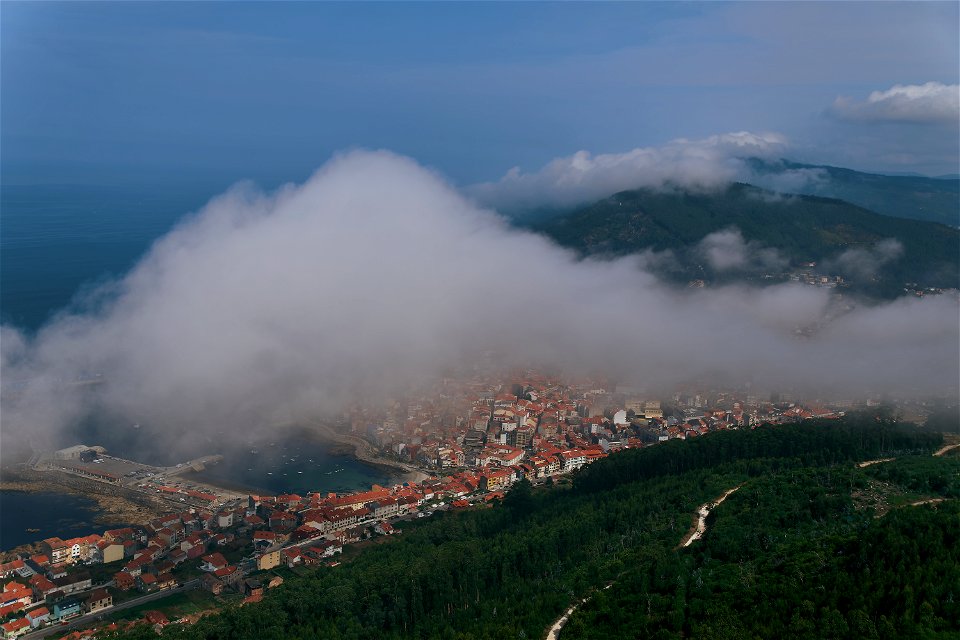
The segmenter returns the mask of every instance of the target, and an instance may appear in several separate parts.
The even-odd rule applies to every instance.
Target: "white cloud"
[[[526,174],[517,167],[512,168],[499,181],[474,185],[466,190],[485,205],[504,210],[519,210],[542,206],[570,206],[597,199],[628,189],[677,187],[702,189],[718,187],[746,175],[747,169],[741,158],[751,157],[776,158],[787,149],[786,137],[776,133],[735,132],[696,140],[682,138],[674,140],[661,147],[637,148],[624,153],[593,155],[584,149],[570,156],[554,159],[536,172]]]
[[[781,270],[789,262],[773,248],[762,246],[758,243],[745,241],[739,229],[725,229],[707,235],[698,244],[696,250],[713,270],[721,272],[774,271]]]
[[[947,85],[937,82],[929,82],[921,85],[896,85],[886,91],[874,91],[862,102],[846,97],[837,97],[829,111],[836,117],[843,120],[869,122],[889,122],[957,125],[960,120],[960,84]]]
[[[0,379],[18,386],[2,396],[4,447],[21,435],[38,444],[72,444],[77,434],[67,435],[92,407],[127,423],[142,423],[139,433],[153,449],[183,447],[186,438],[213,437],[218,430],[240,440],[254,427],[338,410],[361,398],[376,400],[454,367],[474,364],[482,352],[502,354],[502,365],[547,363],[576,371],[602,371],[626,381],[660,389],[707,374],[719,384],[751,378],[768,388],[787,386],[853,394],[867,390],[937,392],[956,384],[959,341],[955,302],[945,299],[915,299],[855,309],[836,321],[825,320],[831,297],[824,290],[787,284],[762,290],[736,286],[691,291],[671,289],[646,270],[671,256],[649,254],[612,261],[581,260],[539,236],[514,230],[489,211],[479,209],[433,174],[411,160],[383,152],[354,152],[333,159],[305,183],[265,195],[250,187],[233,188],[158,242],[130,274],[112,287],[116,299],[93,312],[62,316],[30,338],[4,327]],[[732,231],[709,240],[718,261],[733,253],[732,268],[749,261],[750,245]],[[62,385],[88,372],[103,373],[104,384],[83,390]],[[816,324],[824,328],[810,339],[796,340],[794,328]]]
[[[902,243],[895,239],[889,238],[881,241],[870,247],[848,249],[834,258],[825,262],[823,266],[829,272],[836,272],[853,279],[866,280],[875,276],[883,266],[897,260],[902,256],[904,249]]]

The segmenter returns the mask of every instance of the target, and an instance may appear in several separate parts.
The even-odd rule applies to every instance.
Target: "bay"
[[[0,321],[31,333],[76,302],[78,293],[126,274],[158,239],[224,189],[225,185],[92,186],[62,185],[4,185],[0,192]],[[112,454],[150,464],[171,465],[199,455],[224,454],[224,461],[202,473],[209,481],[273,493],[317,491],[354,491],[396,480],[387,470],[362,463],[350,456],[330,455],[328,442],[277,435],[274,447],[267,441],[224,449],[223,444],[234,438],[198,440],[176,448],[158,446],[132,425],[104,415],[90,415],[76,425],[58,446],[81,443],[105,446]],[[44,498],[35,505],[56,510],[56,500]]]
[[[99,509],[95,500],[76,495],[51,492],[30,492],[3,490],[0,494],[0,550],[8,550],[24,544],[35,542],[51,537],[66,539],[96,533],[101,534],[106,530],[122,526],[122,524],[109,525],[99,524],[94,521]],[[27,531],[35,528],[39,531]]]

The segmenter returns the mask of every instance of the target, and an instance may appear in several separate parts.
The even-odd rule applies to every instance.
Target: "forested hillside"
[[[908,637],[955,638],[960,630],[960,503],[960,461],[911,457],[860,470],[851,465],[790,470],[751,480],[710,514],[707,536],[679,554],[658,550],[575,613],[561,635],[562,640],[614,638],[904,638]],[[949,499],[942,502],[928,502],[930,495]]]
[[[887,291],[900,291],[905,282],[916,282],[926,286],[956,287],[960,281],[960,232],[955,228],[935,223],[884,216],[841,200],[809,196],[783,196],[744,184],[735,184],[723,190],[699,192],[639,190],[622,192],[564,215],[549,218],[533,224],[532,228],[585,255],[621,256],[649,249],[657,251],[673,250],[680,259],[684,277],[703,277],[704,259],[696,254],[685,256],[683,251],[695,246],[709,234],[729,228],[739,229],[745,239],[776,250],[795,265],[804,262],[834,259],[850,248],[871,249],[881,240],[894,239],[902,245],[902,254],[884,264],[876,274],[883,280]],[[861,286],[877,287],[872,278],[862,278]]]
[[[767,598],[772,612],[792,611],[793,592],[782,588],[772,596],[761,590],[779,570],[815,591],[797,612],[797,625],[817,624],[823,608],[835,609],[850,629],[857,630],[860,608],[869,616],[889,602],[889,588],[913,589],[914,603],[897,611],[893,629],[905,629],[907,616],[919,630],[960,629],[960,614],[944,589],[958,574],[947,562],[957,547],[944,548],[957,536],[939,519],[956,507],[946,502],[937,508],[885,506],[891,513],[878,520],[879,503],[931,496],[957,498],[957,460],[929,458],[943,436],[865,415],[834,422],[819,422],[718,433],[699,439],[622,452],[590,466],[569,482],[534,490],[525,482],[515,487],[500,506],[439,514],[436,520],[409,522],[400,537],[350,557],[340,566],[319,568],[268,593],[262,603],[231,609],[190,626],[173,625],[164,629],[163,638],[330,638],[334,639],[433,638],[465,639],[541,638],[556,618],[573,602],[612,583],[608,597],[576,617],[562,637],[647,637],[644,630],[680,638],[712,624],[732,638],[740,629],[754,629],[749,608],[732,609],[721,622],[714,619],[731,598]],[[937,560],[928,571],[901,571],[891,564],[870,564],[872,581],[850,585],[845,561],[910,525],[943,530],[942,536],[926,536],[922,553]],[[691,525],[696,508],[738,484],[743,488],[728,501],[735,519],[727,521],[727,503],[717,510],[704,539],[681,551],[674,550]],[[879,465],[858,469],[853,461],[888,456],[907,457],[894,471]],[[796,544],[802,532],[816,533],[814,549]],[[154,637],[151,629],[139,628],[121,637]],[[902,519],[927,516],[933,520],[900,524]],[[850,600],[838,600],[829,594],[841,592]]]

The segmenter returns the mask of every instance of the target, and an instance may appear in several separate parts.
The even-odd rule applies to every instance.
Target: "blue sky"
[[[957,125],[950,109],[939,119],[876,109],[867,96],[899,86],[947,85],[947,100],[959,77],[958,3],[670,3],[329,4],[325,3],[4,3],[0,4],[2,178],[6,183],[229,182],[248,177],[265,185],[302,179],[338,150],[360,147],[385,148],[412,156],[460,185],[496,180],[514,165],[534,172],[551,160],[584,149],[596,153],[615,153],[733,131],[776,132],[789,139],[788,157],[870,170],[954,174],[958,161]]]

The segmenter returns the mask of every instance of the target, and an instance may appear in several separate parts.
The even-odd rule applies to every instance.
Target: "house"
[[[51,558],[51,563],[55,565],[63,564],[69,560],[71,555],[71,548],[61,539],[57,537],[52,537],[42,541],[41,546],[45,555]]]
[[[290,540],[294,541],[294,542],[306,540],[317,537],[323,533],[323,525],[316,522],[311,522],[311,523],[300,526],[291,533]]]
[[[157,578],[154,574],[145,573],[137,577],[137,586],[139,590],[145,593],[153,592],[158,590]]]
[[[123,571],[129,573],[135,577],[141,574],[145,568],[152,562],[152,558],[148,555],[142,555],[130,561],[123,567]]]
[[[103,539],[97,543],[97,548],[101,558],[101,562],[108,564],[117,561],[122,560],[125,556],[124,552],[125,548],[122,542],[113,542]]]
[[[22,569],[25,565],[24,561],[19,558],[6,563],[0,564],[0,579],[4,579],[16,574],[18,569]]]
[[[263,587],[261,582],[255,578],[249,578],[244,581],[244,591],[247,596],[262,596],[263,592]]]
[[[106,588],[99,588],[90,592],[84,604],[84,608],[87,613],[93,613],[113,606],[112,597]]]
[[[394,534],[395,530],[391,524],[385,521],[381,521],[375,525],[375,531],[380,534],[385,535],[389,535]]]
[[[82,613],[82,599],[78,598],[71,598],[69,599],[63,599],[55,603],[52,615],[52,619],[60,621],[78,616]]]
[[[223,583],[212,574],[208,573],[202,575],[200,579],[202,587],[215,595],[220,595],[223,591],[225,587]]]
[[[166,615],[159,611],[153,610],[144,613],[144,618],[147,622],[149,624],[153,626],[155,632],[159,633],[162,628],[170,624],[170,622]]]
[[[25,618],[19,618],[19,619],[0,625],[3,631],[3,635],[4,639],[11,638],[15,638],[25,634],[31,630],[31,623]]]
[[[280,549],[258,555],[257,560],[257,570],[267,570],[279,566],[280,562]]]
[[[26,614],[26,618],[30,623],[31,627],[35,629],[41,625],[49,621],[50,617],[50,611],[45,607],[41,607],[31,611]]]
[[[224,546],[235,538],[232,533],[217,533],[211,537],[211,542],[218,546]]]
[[[172,546],[177,539],[178,534],[171,528],[166,527],[161,529],[157,532],[156,537],[161,540],[164,546]],[[180,530],[182,533],[182,526]]]
[[[295,514],[282,511],[273,511],[270,515],[268,520],[270,529],[275,530],[285,530],[295,528],[297,524],[297,519]]]
[[[122,542],[126,540],[133,540],[135,536],[135,532],[130,527],[104,531],[103,539],[111,543],[114,542]]]
[[[158,590],[163,590],[175,588],[177,584],[176,580],[172,574],[168,572],[157,574],[157,586]]]
[[[201,571],[214,572],[225,567],[229,564],[225,558],[221,553],[214,553],[202,557]]]
[[[266,523],[264,520],[255,514],[251,514],[244,518],[244,523],[251,528],[263,527]]]
[[[374,501],[366,505],[366,508],[370,510],[375,518],[380,519],[385,519],[397,515],[399,507],[397,500],[393,498],[385,498],[378,501]]]
[[[514,476],[514,472],[510,469],[503,468],[490,471],[481,477],[481,486],[487,491],[497,491],[510,484],[513,480]]]
[[[4,585],[2,595],[0,595],[0,606],[7,606],[16,603],[24,605],[30,605],[33,601],[33,593],[31,589],[17,582],[12,581]]]
[[[115,586],[122,591],[127,591],[135,586],[135,577],[129,573],[122,571],[115,574],[113,578]]]
[[[303,555],[298,547],[291,547],[282,550],[281,552],[282,558],[286,565],[291,568],[296,564],[303,562]]]
[[[19,558],[3,566],[7,567],[7,571],[0,571],[0,577],[11,577],[16,576],[22,578],[28,578],[37,573],[42,572],[42,567],[31,559],[26,561],[21,558]],[[46,556],[38,555],[42,558]]]
[[[230,565],[229,566],[219,569],[212,574],[225,585],[230,586],[235,584],[243,578],[243,574],[236,566]]]
[[[278,543],[278,534],[272,531],[266,530],[268,531],[258,531],[254,532],[252,539],[255,550],[265,550],[273,546]]]
[[[55,579],[52,581],[60,591],[67,595],[90,589],[92,585],[92,579],[88,572],[83,571],[73,575],[69,575]]]

